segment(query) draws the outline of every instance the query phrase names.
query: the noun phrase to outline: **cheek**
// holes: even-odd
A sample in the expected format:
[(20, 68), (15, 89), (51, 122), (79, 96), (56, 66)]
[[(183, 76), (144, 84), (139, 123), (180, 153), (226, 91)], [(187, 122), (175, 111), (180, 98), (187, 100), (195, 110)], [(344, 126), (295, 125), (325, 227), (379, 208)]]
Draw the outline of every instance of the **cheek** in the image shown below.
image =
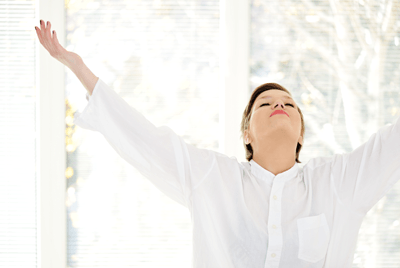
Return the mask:
[(296, 125), (299, 131), (300, 133), (301, 131), (302, 126), (301, 122), (301, 118), (299, 114), (297, 120)]
[(257, 115), (256, 113), (252, 119), (251, 126), (251, 130), (253, 133), (253, 135), (257, 135), (257, 133), (261, 133), (265, 131), (268, 127), (268, 120), (267, 115), (263, 115), (259, 113)]

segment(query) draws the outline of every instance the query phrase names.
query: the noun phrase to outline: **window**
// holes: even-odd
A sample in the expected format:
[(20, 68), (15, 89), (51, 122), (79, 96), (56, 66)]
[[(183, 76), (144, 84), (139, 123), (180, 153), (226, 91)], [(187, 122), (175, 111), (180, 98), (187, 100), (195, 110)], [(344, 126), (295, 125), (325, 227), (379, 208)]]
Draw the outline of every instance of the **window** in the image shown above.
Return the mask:
[[(251, 0), (251, 13), (250, 80), (252, 89), (264, 82), (276, 82), (289, 89), (303, 114), (306, 127), (303, 147), (300, 156), (301, 165), (307, 164), (308, 159), (353, 151), (381, 127), (396, 120), (400, 115), (400, 59), (399, 32), (400, 20), (398, 3), (377, 1), (337, 1)], [(400, 231), (400, 186), (398, 182), (385, 197), (367, 214), (360, 229), (357, 247), (354, 257), (353, 267), (387, 267), (396, 266), (400, 257), (400, 240), (397, 235)]]
[(36, 150), (36, 135), (37, 131), (35, 123), (39, 120), (36, 115), (37, 107), (36, 99), (37, 89), (35, 85), (36, 81), (35, 61), (36, 61), (33, 20), (35, 16), (35, 1), (26, 0), (22, 2), (2, 1), (0, 5), (0, 15), (1, 19), (0, 30), (0, 158), (0, 267), (36, 267), (37, 257), (37, 230), (36, 213), (38, 209), (36, 199), (37, 170), (35, 168), (37, 163)]
[[(218, 76), (219, 58), (219, 1), (115, 1), (106, 0), (94, 2), (69, 1), (66, 7), (66, 49), (78, 53), (93, 72), (110, 86), (122, 97), (157, 126), (168, 125), (188, 142), (198, 147), (218, 150), (219, 92)], [(119, 266), (144, 267), (187, 267), (191, 266), (192, 246), (192, 232), (189, 211), (166, 196), (117, 154), (100, 134), (70, 126), (72, 150), (68, 152), (68, 167), (74, 170), (73, 175), (67, 179), (67, 261), (68, 267), (102, 266), (113, 267)], [(67, 71), (66, 92), (68, 96), (67, 100), (72, 110), (81, 109), (87, 104), (84, 88), (72, 72)]]
[[(1, 5), (0, 74), (0, 171), (0, 220), (3, 238), (0, 242), (0, 267), (111, 267), (128, 265), (134, 267), (190, 267), (192, 251), (190, 214), (185, 208), (166, 197), (115, 153), (99, 133), (84, 131), (71, 124), (74, 113), (86, 106), (85, 90), (73, 73), (51, 58), (38, 41), (33, 27), (42, 19), (51, 21), (60, 41), (70, 50), (79, 54), (95, 74), (156, 125), (167, 125), (191, 144), (244, 158), (239, 132), (240, 119), (250, 94), (255, 87), (264, 82), (278, 82), (289, 89), (305, 116), (306, 134), (300, 159), (303, 165), (311, 158), (354, 150), (382, 126), (400, 117), (400, 32), (399, 3), (361, 0), (351, 3), (332, 1), (256, 0), (239, 2), (187, 0), (183, 1), (60, 1), (40, 0), (36, 1), (3, 1)], [(353, 267), (394, 267), (400, 257), (400, 217), (400, 183), (396, 185), (366, 216), (360, 229)]]

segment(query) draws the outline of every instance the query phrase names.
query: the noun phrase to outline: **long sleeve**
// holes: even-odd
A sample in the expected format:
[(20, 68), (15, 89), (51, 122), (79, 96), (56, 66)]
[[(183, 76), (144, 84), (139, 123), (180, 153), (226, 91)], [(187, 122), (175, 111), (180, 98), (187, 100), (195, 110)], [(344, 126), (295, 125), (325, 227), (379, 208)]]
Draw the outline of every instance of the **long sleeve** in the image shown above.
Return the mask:
[(394, 124), (389, 124), (382, 127), (370, 137), (368, 141), (349, 153), (334, 155), (331, 168), (331, 182), (340, 202), (349, 207), (354, 211), (365, 214), (391, 189), (396, 182), (400, 180), (400, 116)]
[(82, 113), (76, 112), (74, 123), (82, 128), (100, 132), (120, 156), (139, 171), (142, 175), (148, 179), (159, 189), (169, 197), (186, 207), (190, 208), (190, 197), (193, 191), (206, 177), (215, 162), (215, 152), (210, 150), (197, 148), (187, 143), (171, 129), (166, 126), (156, 127), (99, 78), (91, 96), (87, 95), (88, 103)]

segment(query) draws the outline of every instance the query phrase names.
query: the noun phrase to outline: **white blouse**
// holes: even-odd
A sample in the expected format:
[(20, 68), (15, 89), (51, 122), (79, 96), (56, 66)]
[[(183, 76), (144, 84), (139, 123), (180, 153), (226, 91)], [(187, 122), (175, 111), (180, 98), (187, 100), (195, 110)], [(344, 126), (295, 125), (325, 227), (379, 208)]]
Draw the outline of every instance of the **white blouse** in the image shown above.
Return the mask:
[(121, 157), (134, 167), (165, 194), (190, 210), (193, 228), (193, 267), (198, 268), (295, 268), (344, 268), (352, 266), (359, 229), (365, 215), (393, 186), (400, 178), (400, 120), (382, 127), (363, 144), (352, 152), (328, 157), (313, 158), (302, 168), (296, 163), (288, 170), (275, 176), (252, 160), (248, 162), (240, 162), (235, 158), (210, 150), (198, 148), (187, 143), (170, 128), (166, 126), (156, 127), (99, 78), (85, 108), (75, 116), (74, 123), (82, 128), (100, 132)]

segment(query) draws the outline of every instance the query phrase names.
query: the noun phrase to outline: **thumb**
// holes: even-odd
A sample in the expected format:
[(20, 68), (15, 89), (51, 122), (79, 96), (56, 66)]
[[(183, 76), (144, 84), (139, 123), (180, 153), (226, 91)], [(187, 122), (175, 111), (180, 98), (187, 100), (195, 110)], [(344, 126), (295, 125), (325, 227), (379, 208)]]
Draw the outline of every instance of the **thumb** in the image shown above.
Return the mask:
[(57, 31), (53, 30), (53, 40), (57, 48), (62, 50), (63, 51), (65, 50), (59, 43), (56, 32)]
[(56, 40), (56, 43), (59, 43), (57, 37), (57, 35), (54, 29), (53, 31), (53, 38), (55, 42)]

